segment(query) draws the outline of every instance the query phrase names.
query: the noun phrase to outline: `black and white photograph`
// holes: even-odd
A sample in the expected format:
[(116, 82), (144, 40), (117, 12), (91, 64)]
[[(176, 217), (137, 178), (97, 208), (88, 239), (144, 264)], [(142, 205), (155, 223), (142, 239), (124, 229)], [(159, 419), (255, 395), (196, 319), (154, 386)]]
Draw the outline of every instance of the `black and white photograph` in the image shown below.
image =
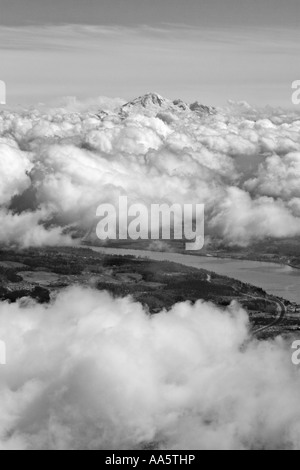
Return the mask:
[(165, 465), (200, 466), (200, 450), (300, 450), (300, 0), (0, 0), (0, 450), (101, 450), (99, 464), (137, 468)]

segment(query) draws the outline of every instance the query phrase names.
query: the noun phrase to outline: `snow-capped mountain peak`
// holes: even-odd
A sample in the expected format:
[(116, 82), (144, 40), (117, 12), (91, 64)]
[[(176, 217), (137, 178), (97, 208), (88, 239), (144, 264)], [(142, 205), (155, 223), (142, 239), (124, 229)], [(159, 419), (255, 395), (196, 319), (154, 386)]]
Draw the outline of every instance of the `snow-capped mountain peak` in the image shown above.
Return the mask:
[[(166, 113), (183, 118), (188, 116), (193, 117), (194, 116), (202, 117), (208, 115), (215, 114), (216, 110), (214, 108), (202, 105), (197, 102), (190, 105), (179, 99), (172, 101), (163, 97), (157, 93), (148, 93), (130, 101), (122, 106), (121, 107), (118, 113), (119, 118), (124, 119), (134, 114), (138, 115), (139, 114), (149, 116), (153, 116), (161, 115), (161, 113)], [(99, 113), (98, 116), (101, 119), (105, 119), (105, 115)]]
[(171, 102), (160, 95), (156, 93), (148, 93), (131, 101), (125, 104), (121, 109), (123, 112), (127, 112), (133, 109), (140, 108), (148, 109), (153, 107), (158, 108), (166, 107)]

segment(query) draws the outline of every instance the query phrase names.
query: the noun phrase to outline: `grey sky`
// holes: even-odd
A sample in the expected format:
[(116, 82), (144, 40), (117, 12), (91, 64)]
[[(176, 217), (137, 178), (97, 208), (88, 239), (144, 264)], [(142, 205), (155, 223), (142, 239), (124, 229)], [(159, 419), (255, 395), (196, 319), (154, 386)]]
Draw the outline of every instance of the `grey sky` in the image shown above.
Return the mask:
[(300, 20), (300, 0), (49, 0), (0, 0), (0, 24), (7, 25), (53, 23), (115, 24), (130, 25), (136, 24), (183, 23), (197, 25), (223, 26), (232, 24), (269, 25), (299, 26)]
[(291, 82), (299, 78), (300, 36), (299, 30), (300, 0), (77, 0), (0, 0), (0, 79), (5, 80), (7, 84), (9, 103), (45, 101), (68, 95), (86, 98), (101, 95), (131, 98), (148, 91), (156, 91), (171, 98), (180, 97), (188, 101), (197, 99), (208, 104), (218, 105), (225, 103), (227, 99), (246, 100), (252, 103), (291, 106)]

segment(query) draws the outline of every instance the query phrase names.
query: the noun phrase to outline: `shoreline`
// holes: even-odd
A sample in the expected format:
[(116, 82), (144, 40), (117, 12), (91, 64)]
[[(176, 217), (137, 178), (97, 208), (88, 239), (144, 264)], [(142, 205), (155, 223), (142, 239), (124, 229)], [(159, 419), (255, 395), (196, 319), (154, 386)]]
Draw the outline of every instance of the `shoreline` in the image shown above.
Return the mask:
[(132, 247), (128, 248), (116, 246), (92, 245), (76, 245), (82, 248), (93, 248), (122, 250), (137, 251), (143, 251), (151, 253), (162, 253), (178, 255), (191, 256), (195, 256), (201, 258), (205, 258), (209, 259), (214, 258), (222, 260), (235, 261), (245, 261), (263, 263), (270, 263), (278, 266), (285, 267), (289, 267), (296, 270), (300, 271), (300, 267), (286, 262), (281, 262), (273, 260), (268, 260), (255, 258), (243, 257), (235, 257), (227, 255), (221, 256), (217, 254), (199, 254), (195, 252), (179, 251), (160, 251), (152, 250), (145, 248), (141, 249)]
[[(192, 255), (173, 252), (160, 252), (148, 250), (142, 250), (123, 248), (116, 248), (91, 245), (81, 245), (80, 248), (90, 249), (96, 252), (102, 252), (103, 254), (121, 256), (129, 256), (152, 259), (154, 261), (164, 260), (204, 270), (260, 288), (269, 294), (280, 299), (284, 299), (293, 304), (300, 305), (300, 301), (298, 285), (299, 270), (288, 266), (292, 273), (284, 270), (288, 265), (271, 262), (243, 259), (239, 259), (220, 257)], [(233, 264), (227, 268), (226, 261)], [(249, 266), (243, 266), (243, 263), (249, 263)], [(225, 266), (220, 265), (225, 261)], [(202, 260), (203, 266), (200, 266)], [(279, 268), (277, 272), (276, 267)]]

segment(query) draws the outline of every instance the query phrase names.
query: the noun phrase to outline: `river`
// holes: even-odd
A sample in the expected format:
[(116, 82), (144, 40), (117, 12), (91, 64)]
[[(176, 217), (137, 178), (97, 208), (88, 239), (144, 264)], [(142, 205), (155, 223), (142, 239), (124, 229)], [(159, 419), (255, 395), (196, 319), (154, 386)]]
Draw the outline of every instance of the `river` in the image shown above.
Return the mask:
[(186, 255), (175, 253), (145, 251), (139, 250), (119, 249), (99, 247), (88, 247), (95, 251), (109, 255), (126, 255), (150, 259), (157, 261), (168, 261), (200, 269), (203, 269), (214, 272), (220, 275), (224, 275), (261, 288), (273, 295), (284, 298), (292, 302), (296, 302), (300, 305), (300, 270), (284, 265), (272, 263), (243, 260), (224, 259), (213, 257), (204, 257), (192, 255)]

